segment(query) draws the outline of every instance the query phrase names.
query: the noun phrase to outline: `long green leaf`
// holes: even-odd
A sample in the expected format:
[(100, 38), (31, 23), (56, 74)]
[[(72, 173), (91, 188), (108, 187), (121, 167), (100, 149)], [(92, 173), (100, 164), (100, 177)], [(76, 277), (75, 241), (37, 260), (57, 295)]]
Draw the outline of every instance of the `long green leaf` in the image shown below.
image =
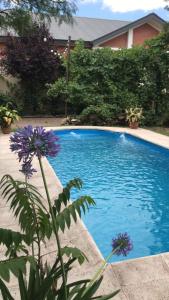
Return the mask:
[(91, 285), (89, 289), (87, 286), (82, 296), (81, 300), (86, 300), (91, 299), (91, 298), (96, 292), (100, 286), (101, 283), (103, 279), (103, 277), (101, 277)]
[(94, 299), (106, 300), (111, 299), (117, 295), (120, 291), (120, 289), (110, 294), (103, 296), (99, 296), (91, 298), (91, 299), (95, 300)]
[(15, 300), (10, 293), (9, 289), (7, 287), (1, 279), (0, 280), (0, 289), (3, 299), (4, 300)]
[(20, 270), (18, 280), (19, 285), (19, 289), (21, 298), (21, 300), (29, 300), (28, 297), (28, 295), (25, 281), (23, 277), (23, 274)]

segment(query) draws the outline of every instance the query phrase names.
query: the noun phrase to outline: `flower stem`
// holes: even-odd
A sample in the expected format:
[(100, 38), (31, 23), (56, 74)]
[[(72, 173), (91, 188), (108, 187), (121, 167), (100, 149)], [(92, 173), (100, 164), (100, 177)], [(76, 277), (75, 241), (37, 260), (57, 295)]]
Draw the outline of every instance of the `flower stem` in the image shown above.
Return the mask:
[(56, 239), (58, 250), (58, 255), (60, 260), (62, 272), (62, 277), (63, 281), (64, 291), (65, 300), (67, 300), (67, 296), (66, 279), (66, 275), (63, 260), (61, 249), (60, 241), (59, 237), (55, 220), (55, 216), (54, 215), (51, 201), (49, 193), (48, 188), (44, 171), (42, 162), (40, 157), (38, 157), (40, 167), (43, 181), (46, 193), (48, 203), (50, 212), (52, 219), (53, 226), (54, 230), (54, 232)]
[[(39, 228), (39, 224), (38, 224), (36, 212), (35, 207), (32, 201), (31, 200), (31, 204), (34, 216), (35, 227), (35, 231), (37, 236), (38, 254), (38, 265), (40, 269), (41, 267), (41, 254), (40, 241)], [(32, 255), (35, 259), (34, 243), (33, 241), (32, 244)], [(26, 192), (28, 188), (28, 180), (27, 176), (25, 176)]]
[[(31, 245), (32, 251), (32, 255), (34, 259), (35, 257), (34, 245), (34, 241), (32, 241)], [(28, 179), (26, 175), (25, 178), (26, 191), (27, 193), (28, 187)]]
[(111, 259), (111, 258), (116, 252), (120, 246), (118, 247), (111, 252), (103, 262), (101, 265), (101, 266), (96, 273), (89, 283), (86, 289), (83, 294), (83, 297), (86, 293), (95, 282), (98, 278), (99, 277), (100, 279), (100, 277), (104, 271), (106, 266), (107, 266), (108, 261)]
[(93, 278), (90, 282), (89, 285), (92, 285), (103, 272), (108, 262), (115, 253), (116, 252), (115, 250), (111, 252), (103, 262), (101, 266), (96, 273)]
[(32, 207), (34, 215), (34, 219), (36, 226), (35, 224), (35, 229), (37, 237), (38, 253), (38, 265), (40, 269), (41, 267), (41, 253), (40, 240), (39, 229), (39, 225), (37, 220), (36, 211), (34, 206), (32, 203)]

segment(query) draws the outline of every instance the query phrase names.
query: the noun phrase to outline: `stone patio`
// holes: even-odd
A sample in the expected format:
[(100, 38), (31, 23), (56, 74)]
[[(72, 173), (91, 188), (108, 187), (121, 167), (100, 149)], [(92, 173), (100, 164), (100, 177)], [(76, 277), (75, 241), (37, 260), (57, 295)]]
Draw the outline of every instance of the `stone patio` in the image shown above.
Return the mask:
[[(108, 293), (120, 288), (121, 290), (119, 294), (113, 299), (122, 300), (163, 300), (169, 299), (169, 253), (168, 253), (131, 260), (125, 260), (127, 261), (112, 264), (107, 267), (104, 274), (104, 279), (101, 287), (99, 293)], [(71, 229), (62, 236), (62, 245), (72, 245), (78, 247), (87, 254), (89, 261), (82, 266), (72, 270), (71, 276), (71, 280), (82, 278), (91, 278), (99, 267), (103, 260), (103, 258), (101, 254), (89, 233), (83, 223), (80, 220), (78, 226), (72, 225)], [(22, 174), (18, 172), (19, 166), (15, 155), (10, 152), (9, 147), (9, 136), (0, 134), (0, 177), (8, 172), (15, 178), (22, 179)], [(143, 129), (133, 130), (124, 128), (96, 127), (95, 128), (115, 131), (126, 132), (143, 139), (163, 146), (169, 149), (169, 137), (165, 136)], [(0, 227), (17, 229), (18, 227), (17, 221), (12, 217), (8, 207), (3, 199), (0, 199)], [(45, 158), (44, 162), (52, 200), (56, 197), (61, 188), (61, 183)], [(44, 194), (43, 186), (39, 172), (32, 178), (32, 183), (36, 185), (41, 193)], [(48, 244), (48, 248), (44, 248), (44, 252), (46, 253), (50, 252), (49, 258), (52, 259), (52, 254), (55, 250), (55, 242), (54, 239)], [(10, 284), (15, 299), (20, 300), (14, 278)], [(36, 160), (34, 165), (38, 166)], [(75, 127), (67, 127), (72, 129)], [(88, 126), (87, 128), (94, 128)], [(53, 124), (48, 125), (52, 126)]]
[(56, 117), (23, 117), (23, 118), (14, 124), (13, 123), (13, 128), (19, 127), (23, 127), (29, 124), (33, 126), (40, 126), (49, 127), (54, 126), (52, 127), (60, 126), (64, 123), (65, 119), (66, 118)]

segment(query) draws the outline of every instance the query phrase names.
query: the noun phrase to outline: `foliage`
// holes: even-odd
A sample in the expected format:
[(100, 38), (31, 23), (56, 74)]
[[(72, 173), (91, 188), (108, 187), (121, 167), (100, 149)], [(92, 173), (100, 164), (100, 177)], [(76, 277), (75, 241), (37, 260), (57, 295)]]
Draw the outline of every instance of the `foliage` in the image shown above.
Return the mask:
[(29, 11), (24, 10), (21, 8), (14, 8), (14, 7), (10, 10), (4, 10), (0, 11), (0, 27), (7, 29), (9, 29), (11, 28), (16, 34), (24, 36), (24, 32), (26, 28), (30, 27), (32, 23), (32, 18)]
[[(130, 49), (122, 49), (118, 51), (112, 51), (112, 49), (106, 48), (90, 50), (85, 48), (82, 41), (78, 42), (74, 50), (71, 51), (70, 76), (70, 81), (67, 88), (69, 107), (70, 113), (78, 114), (82, 114), (82, 123), (83, 121), (83, 115), (88, 115), (94, 110), (97, 115), (98, 124), (100, 124), (100, 119), (101, 111), (104, 111), (105, 105), (111, 105), (113, 109), (111, 113), (111, 123), (107, 114), (102, 123), (113, 124), (124, 124), (125, 120), (125, 110), (129, 107), (142, 107), (144, 111), (144, 125), (163, 124), (169, 124), (169, 105), (168, 96), (169, 90), (168, 77), (169, 61), (168, 57), (169, 46), (169, 30), (167, 24), (165, 30), (161, 35), (147, 42), (144, 47), (137, 47)], [(52, 95), (52, 102), (54, 106), (56, 101), (63, 101), (62, 94), (57, 93), (54, 86), (57, 86), (57, 81), (49, 87), (48, 95)], [(86, 122), (92, 122), (86, 119)]]
[[(20, 110), (26, 114), (35, 113), (38, 111), (38, 113), (54, 112), (47, 103), (46, 91), (45, 84), (57, 79), (59, 73), (63, 74), (58, 57), (54, 57), (50, 51), (53, 46), (53, 42), (49, 36), (48, 32), (44, 32), (46, 39), (48, 36), (48, 41), (46, 44), (41, 40), (40, 27), (42, 32), (43, 23), (44, 21), (46, 27), (50, 23), (53, 16), (58, 23), (62, 22), (73, 23), (73, 14), (76, 12), (77, 8), (74, 0), (67, 1), (67, 0), (60, 1), (56, 0), (26, 0), (20, 0), (16, 1), (12, 0), (2, 0), (0, 3), (0, 28), (5, 28), (6, 31), (12, 33), (16, 36), (22, 37), (22, 40), (9, 38), (8, 51), (9, 49), (6, 69), (7, 73), (10, 72), (21, 79), (21, 85), (15, 90), (15, 94)], [(43, 80), (46, 73), (46, 81)], [(36, 81), (34, 80), (36, 76)], [(33, 36), (31, 41), (32, 34)]]
[(48, 29), (45, 24), (38, 25), (37, 23), (33, 23), (31, 29), (29, 26), (25, 31), (25, 37), (16, 38), (11, 36), (8, 37), (7, 49), (2, 64), (5, 69), (6, 73), (10, 74), (16, 77), (20, 80), (20, 84), (22, 91), (22, 97), (24, 101), (24, 106), (25, 112), (39, 111), (46, 98), (45, 96), (46, 92), (45, 84), (54, 81), (63, 71), (59, 57), (50, 51), (54, 45), (54, 40), (50, 35)]
[(0, 92), (0, 105), (6, 105), (7, 103), (12, 102), (13, 99), (12, 99), (10, 95), (6, 93)]
[[(27, 183), (19, 181), (15, 181), (10, 175), (5, 175), (1, 181), (1, 187), (3, 195), (6, 197), (8, 202), (16, 217), (19, 217), (19, 222), (22, 230), (26, 234), (21, 234), (12, 230), (0, 229), (0, 242), (2, 243), (9, 249), (10, 245), (15, 245), (15, 251), (12, 251), (9, 259), (1, 262), (0, 265), (0, 276), (4, 281), (9, 281), (9, 270), (18, 278), (21, 300), (30, 299), (63, 299), (63, 286), (56, 290), (54, 289), (53, 282), (61, 277), (61, 269), (58, 265), (60, 260), (57, 256), (55, 263), (45, 272), (45, 264), (41, 272), (42, 264), (39, 270), (39, 268), (35, 257), (31, 256), (21, 257), (23, 256), (18, 257), (18, 245), (22, 251), (27, 249), (21, 247), (22, 243), (29, 245), (32, 243), (38, 243), (45, 238), (50, 239), (52, 231), (52, 225), (51, 216), (42, 203), (42, 197), (33, 186)], [(70, 195), (71, 188), (76, 188), (80, 189), (83, 186), (81, 180), (76, 179), (69, 182), (53, 205), (53, 210), (56, 216), (56, 222), (58, 226), (58, 229), (64, 230), (65, 226), (70, 227), (71, 215), (76, 223), (77, 217), (76, 212), (80, 217), (82, 209), (84, 214), (90, 205), (94, 205), (94, 201), (89, 197), (83, 197), (69, 205)], [(92, 297), (102, 281), (102, 277), (88, 289), (87, 284), (90, 280), (83, 280), (66, 285), (69, 299), (93, 299)], [(63, 264), (67, 274), (72, 264), (77, 259), (81, 265), (87, 258), (78, 248), (66, 247), (62, 248), (62, 255), (66, 255), (68, 257), (68, 261)], [(30, 262), (30, 267), (28, 284), (27, 285), (23, 279), (23, 273), (26, 273), (26, 262)], [(0, 280), (0, 289), (4, 299), (10, 292), (4, 288), (4, 283)], [(111, 294), (107, 299), (109, 299), (119, 291)], [(61, 206), (66, 206), (62, 211)], [(11, 295), (8, 299), (13, 299)], [(9, 250), (5, 253), (9, 254)]]
[(58, 80), (51, 84), (47, 84), (46, 86), (48, 90), (47, 89), (47, 93), (48, 99), (51, 104), (53, 113), (58, 113), (63, 114), (64, 111), (65, 113), (65, 106), (70, 93), (69, 92), (69, 86), (67, 83), (65, 78), (63, 77), (59, 78), (58, 79)]
[(19, 116), (17, 110), (12, 109), (11, 107), (11, 103), (8, 103), (4, 106), (0, 106), (0, 123), (1, 127), (7, 127), (11, 126), (11, 124), (15, 121), (19, 120)]
[[(169, 8), (167, 4), (165, 7), (166, 10), (169, 10)], [(168, 1), (169, 0), (165, 0), (166, 4)]]
[(89, 106), (85, 109), (83, 111), (80, 118), (81, 122), (85, 124), (98, 125), (113, 124), (113, 118), (115, 123), (115, 116), (114, 111), (116, 111), (116, 107), (110, 104), (108, 104), (104, 103), (106, 104), (96, 105), (97, 106), (91, 105)]
[(132, 108), (126, 109), (126, 118), (127, 122), (131, 123), (140, 122), (143, 117), (143, 112), (142, 108), (136, 107)]
[(2, 0), (0, 3), (0, 27), (8, 28), (9, 29), (11, 28), (15, 30), (15, 32), (23, 35), (25, 28), (29, 27), (29, 26), (32, 21), (32, 13), (34, 13), (34, 17), (39, 23), (42, 19), (46, 18), (46, 20), (50, 21), (52, 16), (60, 22), (64, 21), (65, 22), (72, 22), (72, 14), (76, 13), (77, 8), (74, 1), (69, 1), (65, 0), (63, 1), (47, 0), (43, 1), (39, 0), (33, 1), (35, 0), (27, 0), (29, 1), (20, 0), (16, 1), (12, 0)]
[(48, 93), (47, 93), (49, 97), (53, 98), (57, 98), (59, 96), (68, 97), (69, 93), (68, 88), (66, 81), (66, 79), (62, 77), (63, 78), (59, 78), (56, 82), (52, 84), (48, 84), (47, 87), (49, 88)]
[[(2, 194), (18, 222), (20, 226), (21, 232), (0, 228), (0, 244), (3, 244), (6, 249), (5, 253), (6, 259), (0, 261), (0, 290), (3, 300), (14, 300), (6, 283), (10, 281), (10, 274), (13, 273), (17, 280), (21, 300), (30, 300), (34, 299), (39, 300), (83, 300), (98, 299), (103, 300), (112, 298), (120, 291), (118, 290), (107, 295), (94, 296), (101, 283), (103, 278), (102, 274), (108, 260), (104, 261), (102, 266), (92, 280), (84, 279), (69, 283), (69, 273), (75, 261), (78, 261), (80, 265), (88, 258), (79, 248), (66, 246), (61, 247), (60, 238), (60, 230), (63, 232), (71, 226), (72, 222), (77, 222), (80, 217), (88, 211), (89, 207), (95, 205), (94, 200), (88, 196), (82, 196), (73, 202), (70, 201), (71, 195), (71, 190), (75, 188), (79, 190), (82, 188), (82, 181), (77, 178), (71, 180), (53, 202), (51, 200), (46, 180), (43, 164), (42, 157), (55, 156), (58, 152), (57, 138), (52, 131), (46, 131), (41, 127), (32, 128), (29, 126), (15, 132), (11, 138), (11, 150), (17, 154), (20, 161), (24, 163), (30, 162), (31, 168), (33, 159), (36, 155), (38, 159), (46, 196), (45, 200), (34, 186), (27, 181), (30, 176), (21, 169), (25, 176), (25, 181), (16, 180), (10, 175), (4, 175), (0, 182), (0, 187)], [(120, 243), (118, 236), (115, 240), (118, 245), (118, 249), (113, 247), (110, 257), (117, 252), (119, 256), (120, 251), (126, 254), (130, 251), (132, 244), (127, 234), (124, 235), (120, 234)], [(46, 245), (55, 237), (57, 249), (53, 248), (53, 261), (49, 263), (46, 257), (49, 253), (43, 254), (42, 248), (42, 244)]]

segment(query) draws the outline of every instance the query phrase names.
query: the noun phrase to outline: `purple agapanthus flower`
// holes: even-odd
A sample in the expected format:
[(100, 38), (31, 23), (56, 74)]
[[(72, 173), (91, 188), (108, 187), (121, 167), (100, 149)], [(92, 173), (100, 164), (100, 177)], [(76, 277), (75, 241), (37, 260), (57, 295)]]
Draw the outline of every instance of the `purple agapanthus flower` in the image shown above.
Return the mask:
[(20, 172), (22, 172), (26, 177), (27, 178), (29, 179), (30, 178), (33, 176), (33, 173), (37, 172), (36, 169), (33, 168), (30, 159), (29, 161), (25, 161), (22, 165), (22, 169), (21, 167)]
[(133, 244), (128, 234), (126, 233), (119, 233), (112, 241), (112, 249), (118, 257), (120, 255), (127, 256), (129, 253), (133, 248)]
[(19, 161), (24, 160), (22, 161), (32, 160), (33, 156), (36, 156), (40, 158), (45, 156), (46, 157), (48, 156), (55, 157), (59, 151), (59, 145), (55, 142), (58, 142), (58, 137), (56, 137), (52, 130), (48, 131), (47, 131), (42, 127), (37, 127), (33, 128), (30, 124), (22, 129), (17, 130), (10, 138), (11, 146), (10, 144), (10, 149), (14, 152), (18, 154), (19, 160)]

